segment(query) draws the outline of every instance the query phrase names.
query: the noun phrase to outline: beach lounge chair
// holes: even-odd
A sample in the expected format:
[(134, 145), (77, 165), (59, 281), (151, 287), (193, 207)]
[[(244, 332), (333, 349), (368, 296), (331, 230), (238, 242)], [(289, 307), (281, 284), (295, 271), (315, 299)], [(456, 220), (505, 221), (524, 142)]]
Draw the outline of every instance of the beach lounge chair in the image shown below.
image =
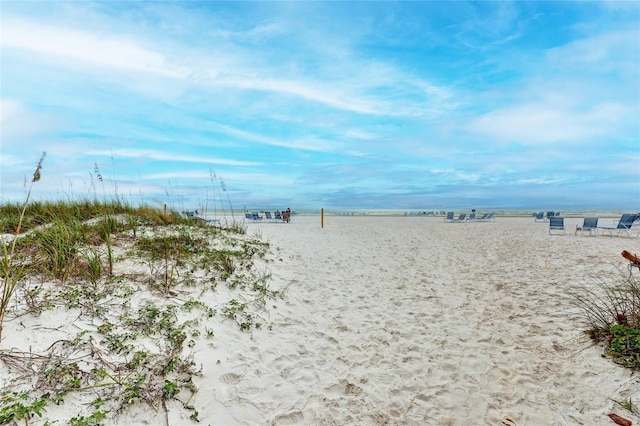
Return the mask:
[(553, 230), (554, 231), (562, 231), (563, 235), (565, 232), (564, 221), (563, 217), (550, 216), (548, 219), (549, 219), (549, 234), (551, 234)]
[(582, 226), (576, 224), (576, 229), (575, 234), (576, 236), (578, 232), (580, 232), (582, 236), (584, 233), (588, 231), (590, 236), (594, 231), (597, 236), (597, 230), (598, 218), (591, 217), (588, 217), (584, 218)]
[(455, 222), (459, 222), (457, 223), (464, 222), (467, 214), (463, 213), (461, 214), (460, 214), (458, 218), (452, 221)]
[(252, 220), (255, 221), (261, 221), (263, 219), (259, 214), (258, 212), (252, 212)]
[[(604, 227), (598, 226), (597, 229), (608, 232), (610, 236), (614, 236), (619, 236), (624, 232), (628, 237), (632, 237), (630, 232), (634, 222), (640, 219), (640, 214), (623, 214), (618, 223), (615, 227)], [(636, 236), (640, 235), (640, 230)]]
[(468, 220), (471, 221), (476, 221), (476, 215), (475, 213), (471, 213), (469, 216)]
[(277, 221), (282, 221), (282, 215), (280, 211), (275, 211), (274, 214), (274, 220)]
[(555, 217), (555, 212), (553, 211), (548, 211), (546, 214), (546, 218), (548, 222), (551, 217)]
[(447, 214), (445, 220), (446, 221), (451, 222), (449, 221), (454, 221), (454, 212), (447, 212)]
[(192, 220), (201, 222), (202, 223), (209, 223), (204, 218), (199, 216), (197, 210), (193, 211), (185, 211), (184, 213), (187, 218)]
[(270, 222), (273, 221), (273, 218), (270, 211), (266, 211), (264, 212), (265, 216), (265, 219)]
[(544, 222), (545, 220), (544, 212), (539, 212), (534, 215), (534, 219), (537, 223), (537, 221), (541, 221)]

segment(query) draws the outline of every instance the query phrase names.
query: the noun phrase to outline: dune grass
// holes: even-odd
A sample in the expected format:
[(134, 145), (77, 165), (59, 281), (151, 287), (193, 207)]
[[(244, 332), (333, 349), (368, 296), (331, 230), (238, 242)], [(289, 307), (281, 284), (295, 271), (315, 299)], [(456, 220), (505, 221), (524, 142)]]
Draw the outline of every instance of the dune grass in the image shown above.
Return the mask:
[[(267, 309), (266, 299), (282, 296), (282, 292), (269, 287), (269, 272), (255, 266), (256, 259), (266, 262), (269, 245), (247, 235), (243, 222), (230, 221), (215, 227), (173, 212), (146, 206), (130, 206), (116, 199), (45, 202), (30, 202), (30, 189), (24, 204), (0, 204), (3, 255), (0, 270), (3, 286), (0, 327), (8, 320), (12, 326), (0, 329), (0, 340), (48, 311), (73, 314), (82, 327), (62, 338), (53, 336), (39, 353), (29, 346), (0, 349), (0, 360), (16, 378), (0, 391), (0, 424), (19, 422), (31, 424), (40, 417), (43, 424), (95, 425), (114, 420), (136, 404), (149, 404), (155, 411), (166, 410), (166, 401), (178, 400), (192, 422), (199, 422), (197, 409), (190, 402), (197, 390), (194, 380), (201, 372), (191, 356), (192, 348), (214, 342), (221, 322), (230, 321), (242, 333), (262, 328), (261, 313)], [(85, 408), (69, 418), (50, 420), (49, 411), (70, 399)], [(220, 284), (227, 287), (225, 300), (215, 295)], [(43, 156), (34, 175), (33, 184), (39, 179)], [(131, 263), (141, 266), (132, 271)]]
[[(2, 339), (3, 325), (4, 321), (10, 301), (17, 287), (23, 278), (25, 262), (16, 254), (17, 238), (25, 221), (26, 211), (29, 205), (33, 184), (37, 182), (41, 179), (41, 172), (44, 160), (47, 152), (43, 152), (37, 165), (30, 183), (24, 203), (13, 210), (13, 218), (7, 222), (14, 224), (13, 230), (15, 237), (9, 245), (2, 241), (2, 257), (0, 260), (0, 274), (2, 274), (0, 301), (0, 342)], [(4, 218), (0, 216), (0, 223), (4, 223)]]
[(610, 282), (603, 282), (597, 290), (584, 290), (574, 296), (590, 327), (587, 331), (593, 341), (604, 346), (605, 354), (617, 364), (640, 372), (640, 274), (636, 274), (633, 270), (628, 273), (622, 272)]

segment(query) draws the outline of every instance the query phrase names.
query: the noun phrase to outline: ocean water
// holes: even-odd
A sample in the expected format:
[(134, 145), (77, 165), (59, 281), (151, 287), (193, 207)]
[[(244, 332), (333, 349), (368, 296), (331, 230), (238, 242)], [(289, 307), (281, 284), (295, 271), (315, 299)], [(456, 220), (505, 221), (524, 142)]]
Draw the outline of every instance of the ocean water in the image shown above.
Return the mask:
[[(457, 208), (433, 209), (362, 209), (337, 208), (333, 209), (324, 209), (324, 216), (400, 216), (413, 217), (418, 216), (445, 217), (447, 212), (453, 211), (456, 216), (461, 213), (471, 214), (471, 209)], [(479, 208), (475, 210), (477, 216), (481, 216), (485, 213), (492, 212), (497, 216), (516, 216), (529, 217), (536, 212), (545, 212), (545, 216), (548, 211), (560, 212), (560, 216), (567, 217), (585, 217), (618, 218), (625, 213), (636, 213), (633, 211), (612, 209), (608, 210), (604, 209), (589, 209), (557, 210), (540, 208), (536, 210), (512, 209), (485, 209)], [(210, 210), (206, 211), (199, 211), (199, 216), (207, 218), (219, 218), (223, 217), (236, 218), (244, 218), (246, 212), (257, 212), (263, 217), (265, 208), (248, 208), (239, 210), (229, 211), (219, 209), (215, 211)], [(294, 215), (321, 215), (321, 209), (292, 209)], [(271, 209), (272, 214), (276, 209)]]

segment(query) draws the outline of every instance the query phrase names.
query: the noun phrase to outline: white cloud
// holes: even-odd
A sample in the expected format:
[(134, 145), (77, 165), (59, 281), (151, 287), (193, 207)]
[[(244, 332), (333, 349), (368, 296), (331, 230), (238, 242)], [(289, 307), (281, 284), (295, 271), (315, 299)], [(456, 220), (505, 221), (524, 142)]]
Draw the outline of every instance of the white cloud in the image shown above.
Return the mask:
[(472, 132), (488, 137), (497, 142), (514, 142), (526, 144), (543, 144), (556, 142), (575, 143), (587, 143), (599, 139), (614, 139), (621, 135), (640, 131), (640, 109), (638, 104), (640, 69), (640, 51), (638, 47), (638, 29), (614, 31), (576, 40), (549, 50), (537, 67), (535, 77), (520, 81), (518, 85), (504, 86), (493, 93), (498, 107), (471, 120), (467, 128)]
[(6, 122), (10, 119), (16, 116), (25, 110), (24, 109), (20, 101), (14, 99), (4, 98), (0, 98), (0, 123), (4, 126)]
[(231, 126), (217, 123), (212, 123), (214, 129), (240, 140), (253, 142), (258, 144), (313, 151), (319, 151), (323, 152), (336, 150), (333, 143), (308, 136), (301, 138), (297, 138), (293, 140), (287, 139), (282, 139), (264, 136), (264, 135), (235, 128)]
[[(18, 99), (2, 98), (0, 101), (0, 114), (1, 118), (0, 123), (2, 146), (6, 150), (10, 147), (27, 148), (24, 145), (24, 138), (27, 137), (46, 133), (60, 129), (63, 125), (65, 120), (53, 113), (40, 112), (31, 110), (23, 101)], [(28, 148), (33, 148), (35, 144), (31, 143)]]
[(628, 111), (623, 105), (615, 104), (598, 105), (585, 111), (581, 110), (579, 106), (562, 107), (551, 102), (547, 103), (527, 103), (495, 110), (479, 117), (471, 122), (468, 127), (470, 131), (487, 136), (498, 142), (517, 142), (525, 144), (534, 144), (560, 142), (570, 142), (583, 143), (587, 140), (614, 132), (616, 126), (622, 117), (628, 116)]
[[(220, 179), (229, 185), (230, 182), (233, 187), (248, 185), (252, 187), (265, 186), (273, 190), (280, 186), (287, 188), (291, 183), (292, 177), (288, 174), (266, 173), (240, 173), (227, 172), (218, 174), (215, 184), (218, 185)], [(143, 180), (177, 180), (186, 179), (195, 180), (201, 182), (206, 186), (214, 184), (211, 181), (211, 174), (207, 171), (181, 171), (177, 172), (170, 172), (150, 173), (142, 176)]]
[(3, 19), (1, 46), (5, 48), (23, 49), (47, 55), (52, 55), (73, 60), (77, 62), (90, 63), (111, 68), (140, 72), (151, 73), (174, 78), (184, 78), (189, 74), (186, 69), (174, 66), (161, 54), (141, 46), (134, 39), (124, 36), (100, 34), (68, 28), (63, 28), (15, 19)]
[(144, 149), (116, 149), (112, 150), (89, 150), (86, 155), (119, 158), (134, 158), (144, 160), (167, 161), (182, 163), (194, 163), (213, 164), (237, 166), (257, 166), (263, 164), (258, 162), (242, 161), (205, 156), (190, 156)]
[[(343, 64), (348, 69), (359, 69), (360, 77), (345, 79), (338, 75), (330, 84), (318, 80), (274, 77), (280, 64), (255, 66), (261, 60), (248, 56), (241, 56), (242, 50), (232, 54), (214, 47), (212, 51), (196, 51), (189, 46), (184, 46), (179, 65), (172, 60), (173, 55), (168, 52), (162, 52), (145, 47), (149, 42), (126, 35), (104, 34), (78, 29), (57, 27), (13, 18), (3, 19), (1, 44), (4, 49), (20, 49), (62, 59), (64, 67), (73, 68), (83, 64), (124, 71), (150, 74), (182, 80), (188, 78), (193, 82), (210, 86), (226, 86), (247, 90), (265, 91), (294, 96), (334, 108), (363, 114), (384, 115), (415, 115), (416, 111), (410, 111), (408, 105), (398, 106), (377, 97), (367, 97), (358, 92), (373, 89), (380, 84), (392, 86), (395, 82), (408, 80), (397, 75), (374, 76), (370, 68), (353, 61)], [(421, 83), (422, 87), (418, 88), (431, 96), (440, 96), (438, 87)], [(166, 90), (166, 87), (153, 86), (158, 90)]]
[(478, 181), (482, 176), (478, 173), (471, 173), (459, 170), (453, 169), (430, 169), (425, 171), (432, 176), (446, 178), (447, 181), (451, 180), (451, 179), (463, 181), (469, 181), (474, 182)]
[(235, 76), (218, 79), (218, 83), (249, 90), (256, 90), (269, 91), (292, 95), (330, 106), (336, 108), (366, 114), (382, 114), (383, 112), (375, 102), (362, 99), (344, 92), (340, 92), (334, 87), (330, 87), (320, 83), (304, 83), (300, 81), (284, 80), (279, 80), (270, 78), (248, 77), (241, 77)]
[(637, 75), (640, 61), (640, 52), (638, 48), (638, 40), (640, 36), (640, 30), (637, 26), (631, 29), (624, 29), (599, 34), (579, 39), (558, 47), (550, 49), (547, 53), (545, 59), (548, 65), (571, 71), (581, 72), (586, 70), (595, 75), (609, 73), (613, 71), (631, 71)]
[(617, 10), (626, 13), (631, 13), (635, 12), (636, 13), (640, 12), (640, 5), (637, 1), (631, 0), (603, 0), (599, 3), (607, 9)]

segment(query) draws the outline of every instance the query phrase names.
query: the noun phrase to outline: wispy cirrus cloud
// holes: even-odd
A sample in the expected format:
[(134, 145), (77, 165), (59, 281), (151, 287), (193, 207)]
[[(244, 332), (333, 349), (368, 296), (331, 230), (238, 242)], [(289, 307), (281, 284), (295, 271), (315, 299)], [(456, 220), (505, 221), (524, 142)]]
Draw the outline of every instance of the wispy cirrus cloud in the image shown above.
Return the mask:
[(238, 166), (256, 166), (262, 164), (258, 162), (246, 161), (241, 161), (229, 159), (218, 158), (210, 156), (205, 157), (193, 155), (182, 155), (174, 153), (148, 149), (116, 149), (112, 150), (89, 150), (86, 154), (90, 156), (101, 157), (129, 158), (140, 159), (144, 161), (167, 161), (183, 163), (189, 163), (212, 164)]
[[(261, 64), (257, 69), (253, 67), (255, 60), (247, 58), (242, 59), (237, 53), (230, 54), (227, 50), (217, 52), (213, 57), (220, 58), (220, 63), (206, 59), (200, 59), (197, 51), (188, 46), (184, 46), (186, 52), (190, 52), (179, 64), (175, 58), (179, 46), (173, 46), (168, 52), (162, 52), (156, 42), (125, 34), (104, 34), (83, 29), (64, 28), (21, 19), (10, 18), (3, 21), (3, 36), (1, 41), (3, 48), (27, 51), (51, 58), (61, 58), (60, 66), (71, 68), (90, 66), (152, 75), (179, 80), (189, 79), (193, 83), (214, 87), (223, 86), (244, 90), (265, 91), (300, 98), (330, 107), (363, 114), (386, 115), (397, 115), (416, 114), (404, 108), (398, 108), (384, 98), (360, 94), (374, 88), (392, 87), (399, 80), (396, 76), (388, 75), (383, 79), (373, 79), (370, 70), (365, 77), (350, 81), (339, 78), (330, 82), (293, 77), (279, 78), (278, 66)], [(423, 94), (431, 96), (442, 90), (423, 82), (418, 83), (423, 87), (411, 89), (419, 96)]]
[(552, 102), (540, 102), (536, 103), (527, 103), (498, 109), (482, 115), (471, 122), (468, 127), (471, 132), (488, 137), (499, 142), (515, 142), (534, 145), (561, 142), (576, 144), (580, 144), (592, 139), (615, 133), (619, 124), (627, 120), (634, 111), (621, 104), (600, 104), (586, 110), (580, 105), (575, 105), (563, 107)]
[(605, 140), (640, 131), (640, 106), (637, 101), (640, 96), (640, 52), (636, 41), (640, 35), (639, 29), (617, 30), (577, 39), (569, 43), (547, 50), (540, 63), (535, 65), (536, 76), (521, 79), (520, 84), (503, 86), (499, 106), (480, 113), (469, 122), (468, 131), (501, 142), (516, 142), (526, 144), (546, 144), (556, 142), (575, 144), (593, 144)]
[(17, 19), (3, 20), (2, 39), (1, 44), (3, 48), (27, 50), (41, 54), (56, 56), (72, 60), (76, 63), (86, 63), (104, 67), (154, 74), (175, 78), (185, 78), (188, 74), (188, 70), (174, 66), (162, 54), (144, 47), (135, 39), (121, 35), (110, 35), (69, 28), (65, 28)]

